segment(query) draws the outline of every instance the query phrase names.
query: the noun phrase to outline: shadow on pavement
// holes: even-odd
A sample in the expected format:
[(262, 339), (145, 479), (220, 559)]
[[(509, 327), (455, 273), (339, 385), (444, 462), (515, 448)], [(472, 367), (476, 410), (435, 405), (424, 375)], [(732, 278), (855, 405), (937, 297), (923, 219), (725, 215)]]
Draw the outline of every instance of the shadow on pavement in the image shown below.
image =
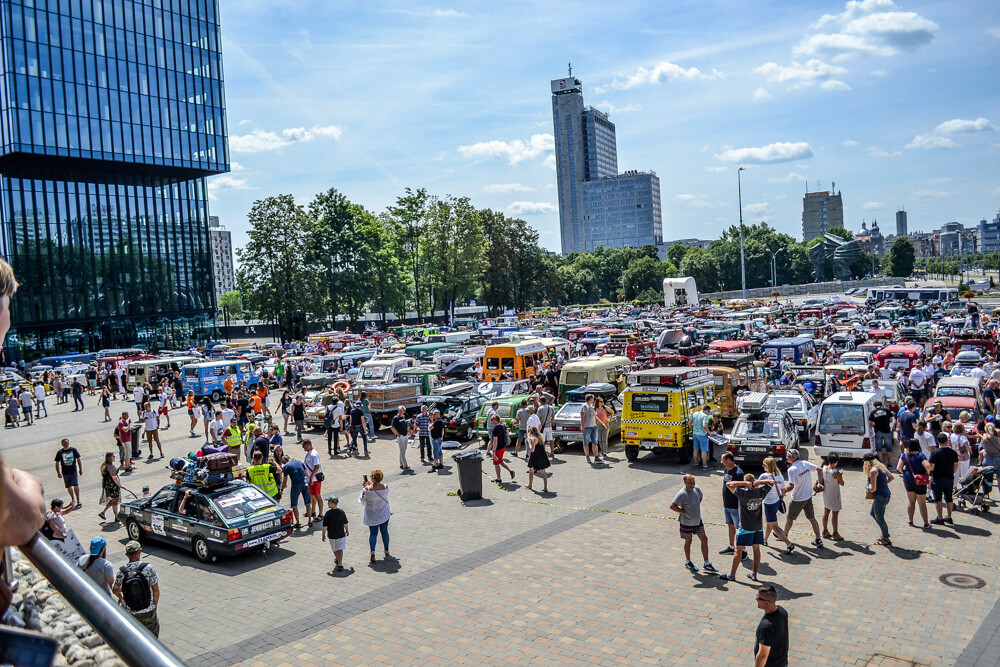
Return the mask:
[(463, 507), (486, 507), (491, 506), (494, 504), (492, 500), (485, 498), (480, 499), (472, 500), (462, 502)]
[(370, 569), (374, 571), (389, 574), (394, 574), (399, 572), (401, 568), (399, 560), (394, 557), (390, 556), (374, 562), (370, 562), (369, 565)]

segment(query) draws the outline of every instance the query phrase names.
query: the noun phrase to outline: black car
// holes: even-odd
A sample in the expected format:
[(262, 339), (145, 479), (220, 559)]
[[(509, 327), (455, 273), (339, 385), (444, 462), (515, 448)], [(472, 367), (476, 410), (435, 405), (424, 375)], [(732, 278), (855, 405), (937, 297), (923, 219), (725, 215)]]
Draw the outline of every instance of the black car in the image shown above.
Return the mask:
[(123, 503), (118, 516), (124, 524), (130, 539), (141, 541), (149, 539), (181, 545), (192, 550), (201, 562), (214, 561), (220, 555), (236, 555), (254, 548), (267, 549), (292, 533), (292, 514), (253, 484), (236, 479), (207, 484), (187, 483), (166, 485), (150, 498)]
[(459, 396), (428, 397), (427, 402), (429, 411), (436, 409), (441, 411), (442, 418), (446, 424), (446, 435), (463, 442), (470, 440), (473, 436), (473, 423), (481, 407), (487, 400), (484, 396), (467, 394)]

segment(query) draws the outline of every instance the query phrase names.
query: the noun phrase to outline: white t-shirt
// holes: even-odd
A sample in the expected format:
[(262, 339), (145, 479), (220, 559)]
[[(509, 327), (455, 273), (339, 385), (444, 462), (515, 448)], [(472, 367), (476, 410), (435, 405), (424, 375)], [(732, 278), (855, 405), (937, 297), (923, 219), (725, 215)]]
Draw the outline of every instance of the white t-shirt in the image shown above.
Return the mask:
[(43, 401), (46, 395), (44, 385), (36, 385), (34, 389), (35, 398), (39, 401)]
[(304, 456), (304, 464), (306, 468), (307, 478), (307, 482), (311, 481), (310, 476), (314, 469), (316, 473), (321, 472), (321, 465), (319, 456), (316, 450), (312, 449)]
[(144, 421), (144, 429), (147, 431), (153, 431), (158, 429), (158, 419), (155, 411), (149, 410), (142, 413), (141, 417)]
[(224, 421), (217, 418), (209, 423), (209, 429), (214, 439), (221, 441), (223, 431), (228, 427), (224, 425)]
[(798, 460), (787, 469), (789, 483), (795, 484), (791, 492), (791, 497), (793, 501), (804, 501), (809, 499), (813, 496), (812, 483), (812, 471), (819, 470), (818, 466), (808, 461)]
[(909, 379), (909, 386), (914, 389), (918, 390), (923, 388), (926, 379), (922, 371), (918, 368), (914, 368), (910, 374)]
[(759, 476), (758, 480), (774, 480), (776, 483), (770, 486), (768, 494), (763, 500), (764, 504), (770, 505), (780, 502), (780, 494), (784, 491), (785, 483), (784, 477), (779, 473), (776, 478), (769, 473), (765, 472)]
[(228, 427), (232, 420), (236, 415), (235, 411), (230, 408), (224, 408), (221, 413), (221, 419), (222, 423)]
[(936, 447), (936, 441), (934, 436), (930, 430), (926, 430), (922, 433), (914, 432), (914, 438), (918, 440), (922, 453), (929, 459), (931, 454)]
[(138, 403), (142, 402), (145, 394), (144, 389), (140, 385), (136, 385), (133, 390), (134, 400), (137, 404)]
[(880, 371), (881, 379), (887, 380), (891, 378), (893, 374), (893, 370), (887, 366), (884, 366)]
[(539, 418), (536, 414), (532, 413), (527, 420), (527, 427), (529, 431), (533, 427), (534, 427), (541, 431), (541, 423)]

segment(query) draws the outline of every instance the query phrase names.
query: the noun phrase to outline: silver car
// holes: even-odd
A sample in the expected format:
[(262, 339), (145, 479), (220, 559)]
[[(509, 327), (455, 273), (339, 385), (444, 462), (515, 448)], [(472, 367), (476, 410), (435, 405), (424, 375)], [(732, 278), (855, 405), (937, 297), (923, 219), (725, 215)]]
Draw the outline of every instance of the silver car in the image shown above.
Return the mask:
[(808, 441), (810, 437), (815, 430), (819, 412), (819, 405), (809, 393), (794, 391), (778, 391), (768, 396), (767, 403), (768, 410), (779, 412), (784, 411), (790, 416), (796, 427), (800, 440)]

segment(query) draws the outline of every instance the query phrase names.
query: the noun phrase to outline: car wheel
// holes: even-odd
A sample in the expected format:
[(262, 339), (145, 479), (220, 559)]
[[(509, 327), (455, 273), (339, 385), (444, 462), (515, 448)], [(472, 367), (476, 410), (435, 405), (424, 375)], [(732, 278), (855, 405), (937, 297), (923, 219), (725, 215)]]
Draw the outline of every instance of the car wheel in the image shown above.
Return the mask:
[(143, 530), (137, 520), (129, 519), (126, 523), (126, 529), (130, 540), (142, 541), (143, 537)]
[(200, 562), (205, 563), (213, 560), (213, 557), (206, 540), (202, 537), (196, 536), (193, 541), (193, 546), (194, 554)]
[(625, 456), (628, 462), (634, 462), (638, 459), (639, 453), (639, 446), (631, 445), (625, 445)]
[(693, 457), (693, 443), (689, 442), (682, 446), (678, 454), (678, 462), (683, 465), (691, 462)]
[(213, 403), (217, 403), (221, 400), (222, 396), (221, 392), (218, 390), (214, 390), (211, 394), (211, 399)]

